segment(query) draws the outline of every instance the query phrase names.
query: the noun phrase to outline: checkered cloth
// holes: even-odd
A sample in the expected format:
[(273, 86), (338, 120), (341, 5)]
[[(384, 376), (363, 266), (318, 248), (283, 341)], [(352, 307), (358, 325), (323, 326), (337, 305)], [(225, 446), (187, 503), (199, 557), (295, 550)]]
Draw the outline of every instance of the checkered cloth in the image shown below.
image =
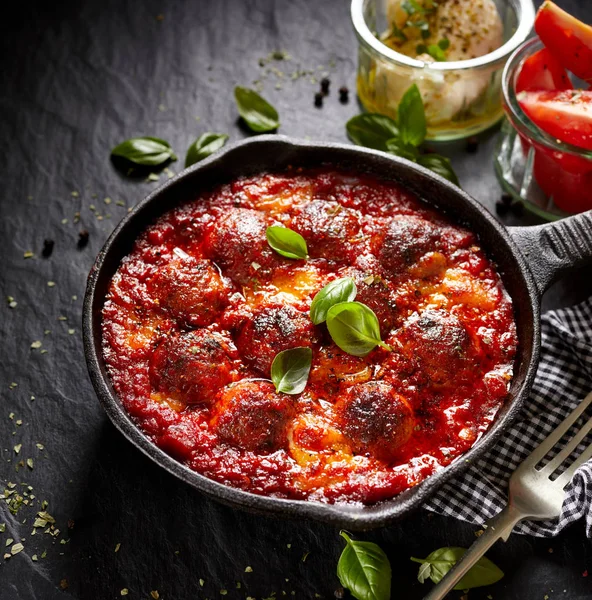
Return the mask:
[[(425, 507), (429, 510), (480, 525), (497, 514), (507, 503), (508, 480), (513, 471), (532, 451), (592, 390), (592, 297), (578, 306), (547, 312), (542, 319), (542, 339), (541, 360), (532, 392), (518, 419), (487, 456), (479, 460), (461, 476), (446, 484)], [(550, 521), (524, 521), (515, 527), (514, 532), (542, 537), (554, 536), (571, 522), (585, 518), (587, 536), (592, 538), (592, 459), (578, 469), (566, 491), (566, 496), (559, 519)], [(584, 449), (586, 438), (579, 449)]]

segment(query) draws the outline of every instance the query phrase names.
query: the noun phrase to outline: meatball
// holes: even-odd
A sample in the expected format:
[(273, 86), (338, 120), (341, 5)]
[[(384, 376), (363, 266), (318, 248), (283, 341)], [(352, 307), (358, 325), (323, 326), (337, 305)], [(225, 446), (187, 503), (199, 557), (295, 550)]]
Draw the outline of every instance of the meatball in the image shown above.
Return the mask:
[(335, 412), (341, 429), (350, 440), (353, 450), (358, 453), (369, 454), (377, 459), (389, 462), (395, 458), (397, 449), (408, 440), (412, 433), (415, 423), (413, 412), (406, 399), (395, 392), (391, 385), (382, 381), (371, 381), (351, 386), (335, 404)]
[(244, 361), (265, 376), (269, 376), (273, 360), (278, 353), (289, 348), (305, 346), (310, 347), (316, 336), (315, 329), (307, 314), (299, 311), (291, 305), (272, 304), (261, 308), (239, 326), (235, 339), (237, 347)]
[(274, 386), (268, 381), (243, 380), (220, 391), (210, 422), (211, 427), (224, 442), (242, 449), (255, 452), (270, 452), (287, 447), (287, 426), (295, 414), (294, 401), (290, 396), (276, 393)]
[(211, 262), (206, 259), (198, 260), (188, 256), (187, 258), (177, 259), (158, 270), (152, 282), (161, 307), (168, 311), (185, 324), (195, 327), (200, 327), (210, 325), (220, 313), (228, 303), (229, 287)]
[(212, 404), (218, 390), (237, 378), (234, 361), (238, 358), (236, 349), (228, 338), (221, 334), (203, 329), (184, 333), (176, 333), (165, 338), (154, 350), (150, 363), (150, 379), (154, 390), (187, 404)]
[(346, 259), (345, 253), (351, 246), (350, 240), (358, 233), (360, 226), (358, 214), (351, 209), (344, 208), (335, 201), (315, 200), (299, 207), (292, 218), (291, 227), (305, 238), (310, 256), (314, 258), (325, 258), (333, 260)]
[(463, 369), (472, 367), (470, 356), (474, 349), (469, 335), (464, 326), (456, 316), (443, 310), (429, 309), (420, 314), (416, 314), (409, 318), (404, 326), (397, 334), (397, 339), (402, 353), (407, 359), (411, 360), (421, 376), (427, 378), (430, 382), (438, 385), (451, 384), (460, 376)]
[(412, 216), (400, 216), (390, 221), (386, 230), (383, 235), (379, 236), (374, 240), (373, 249), (381, 264), (390, 274), (398, 275), (429, 251), (434, 251), (440, 249), (441, 232), (437, 226), (420, 217)]
[(269, 224), (263, 214), (255, 210), (240, 208), (234, 208), (227, 211), (212, 223), (205, 238), (205, 246), (206, 254), (217, 264), (221, 267), (230, 278), (243, 285), (254, 279), (265, 279), (284, 260), (269, 247), (266, 237), (266, 229)]
[(396, 300), (397, 296), (392, 284), (378, 275), (367, 273), (353, 267), (349, 267), (339, 272), (340, 277), (352, 277), (356, 283), (357, 291), (356, 300), (366, 305), (373, 310), (379, 321), (381, 333), (386, 336), (392, 328), (396, 321), (398, 313)]

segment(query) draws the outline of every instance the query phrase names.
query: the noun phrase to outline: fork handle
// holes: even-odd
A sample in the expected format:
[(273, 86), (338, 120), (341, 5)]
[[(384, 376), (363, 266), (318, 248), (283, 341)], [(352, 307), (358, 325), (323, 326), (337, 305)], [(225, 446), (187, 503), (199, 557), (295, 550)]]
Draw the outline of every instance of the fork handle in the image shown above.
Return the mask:
[(458, 562), (430, 592), (425, 596), (423, 600), (442, 600), (498, 539), (508, 540), (507, 539), (516, 523), (527, 516), (520, 512), (515, 507), (508, 505), (496, 516), (489, 521), (484, 532), (470, 547)]

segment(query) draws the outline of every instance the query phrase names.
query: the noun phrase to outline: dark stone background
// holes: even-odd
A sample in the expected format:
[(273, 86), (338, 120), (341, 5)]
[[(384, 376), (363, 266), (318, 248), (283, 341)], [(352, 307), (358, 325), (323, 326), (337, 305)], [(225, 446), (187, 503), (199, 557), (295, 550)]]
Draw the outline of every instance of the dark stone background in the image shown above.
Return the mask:
[[(338, 583), (334, 570), (342, 545), (336, 529), (316, 523), (277, 521), (230, 510), (206, 499), (152, 464), (118, 434), (104, 416), (87, 377), (80, 334), (81, 305), (86, 275), (97, 252), (118, 220), (157, 184), (125, 179), (111, 167), (108, 151), (118, 142), (135, 135), (155, 135), (169, 140), (182, 158), (189, 143), (204, 130), (227, 132), (234, 141), (247, 135), (238, 125), (232, 91), (235, 84), (249, 85), (262, 74), (258, 59), (279, 48), (290, 52), (293, 60), (276, 65), (288, 74), (298, 68), (331, 73), (332, 93), (321, 110), (312, 105), (317, 85), (308, 76), (288, 82), (270, 75), (264, 83), (265, 95), (280, 109), (282, 134), (345, 142), (344, 122), (359, 110), (353, 93), (356, 63), (356, 41), (350, 25), (347, 0), (207, 1), (68, 0), (57, 3), (14, 3), (2, 13), (0, 88), (2, 157), (0, 219), (0, 477), (3, 490), (9, 482), (37, 497), (13, 516), (0, 502), (1, 549), (9, 537), (24, 541), (25, 551), (0, 564), (0, 599), (117, 599), (122, 588), (129, 588), (129, 599), (145, 599), (156, 589), (164, 600), (218, 598), (221, 587), (229, 590), (227, 598), (287, 596), (332, 598)], [(513, 536), (507, 544), (498, 544), (489, 554), (506, 572), (506, 577), (494, 587), (469, 592), (470, 599), (522, 600), (592, 598), (592, 578), (582, 576), (592, 565), (592, 549), (580, 523), (552, 541)], [(399, 524), (362, 537), (381, 543), (393, 565), (393, 598), (420, 599), (425, 589), (416, 580), (417, 566), (408, 561), (410, 555), (423, 556), (443, 545), (470, 545), (478, 528), (421, 511)], [(449, 149), (464, 188), (492, 209), (500, 194), (491, 163), (497, 131), (483, 137), (477, 154), (467, 154), (462, 146)], [(591, 277), (581, 272), (556, 286), (545, 298), (545, 306), (566, 306), (592, 293)], [(31, 535), (32, 522), (44, 499), (61, 533)], [(563, 0), (560, 4), (583, 19), (592, 20), (589, 0)], [(348, 105), (338, 103), (336, 89), (346, 83), (353, 92)], [(40, 257), (44, 238), (56, 240), (51, 258)], [(77, 248), (78, 232), (84, 228), (90, 232), (89, 245)], [(33, 470), (17, 463), (28, 458), (35, 460)], [(6, 297), (13, 296), (18, 306), (10, 309)], [(34, 340), (42, 340), (42, 348), (29, 349)], [(170, 166), (175, 171), (182, 169), (182, 160)], [(36, 254), (29, 260), (22, 255), (29, 250)]]

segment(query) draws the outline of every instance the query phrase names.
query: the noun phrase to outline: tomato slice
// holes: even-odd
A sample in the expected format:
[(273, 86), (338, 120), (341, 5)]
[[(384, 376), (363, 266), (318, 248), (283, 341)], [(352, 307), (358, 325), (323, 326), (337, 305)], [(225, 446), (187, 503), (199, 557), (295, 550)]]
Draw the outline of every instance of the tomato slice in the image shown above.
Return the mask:
[(539, 90), (565, 90), (573, 88), (572, 84), (566, 71), (561, 64), (550, 52), (547, 48), (542, 48), (524, 60), (520, 68), (516, 84), (516, 91), (518, 92), (526, 90), (530, 91)]
[(535, 30), (545, 45), (564, 67), (583, 79), (592, 82), (592, 27), (580, 21), (560, 8), (550, 0), (546, 0), (538, 11), (535, 22)]
[(592, 151), (592, 91), (586, 90), (566, 90), (564, 91), (523, 91), (518, 94), (517, 98), (520, 105), (526, 114), (535, 124), (555, 138), (562, 141)]

